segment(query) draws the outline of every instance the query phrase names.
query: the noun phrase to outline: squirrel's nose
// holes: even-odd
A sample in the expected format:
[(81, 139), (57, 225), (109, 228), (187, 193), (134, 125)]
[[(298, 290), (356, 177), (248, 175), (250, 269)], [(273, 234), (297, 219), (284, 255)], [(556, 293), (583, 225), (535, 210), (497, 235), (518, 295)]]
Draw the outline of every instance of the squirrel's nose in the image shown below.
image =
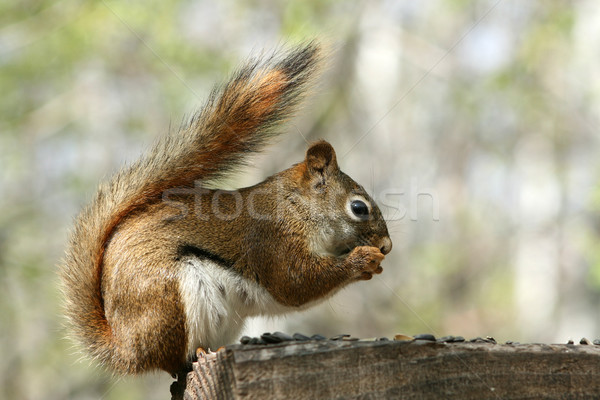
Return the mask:
[(392, 242), (390, 238), (388, 237), (384, 237), (381, 242), (380, 245), (380, 250), (384, 255), (389, 253), (391, 251), (392, 247)]

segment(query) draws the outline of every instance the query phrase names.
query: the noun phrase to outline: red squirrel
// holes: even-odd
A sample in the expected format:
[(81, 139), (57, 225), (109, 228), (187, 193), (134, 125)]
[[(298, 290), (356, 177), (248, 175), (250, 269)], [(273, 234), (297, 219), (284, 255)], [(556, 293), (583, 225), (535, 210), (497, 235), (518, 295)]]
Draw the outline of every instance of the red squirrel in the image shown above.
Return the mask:
[(380, 264), (392, 246), (384, 218), (368, 192), (339, 169), (333, 147), (323, 140), (309, 146), (304, 160), (254, 186), (232, 191), (214, 190), (216, 181), (243, 164), (248, 155), (259, 151), (275, 135), (281, 122), (291, 117), (314, 79), (323, 55), (318, 44), (313, 42), (257, 59), (239, 68), (225, 85), (215, 87), (203, 108), (179, 131), (163, 137), (149, 153), (101, 184), (95, 197), (76, 219), (60, 272), (69, 329), (88, 355), (114, 372), (134, 374), (159, 368), (173, 374), (190, 366), (198, 348), (214, 349), (234, 341), (248, 316), (275, 315), (312, 306), (348, 284), (383, 272)]

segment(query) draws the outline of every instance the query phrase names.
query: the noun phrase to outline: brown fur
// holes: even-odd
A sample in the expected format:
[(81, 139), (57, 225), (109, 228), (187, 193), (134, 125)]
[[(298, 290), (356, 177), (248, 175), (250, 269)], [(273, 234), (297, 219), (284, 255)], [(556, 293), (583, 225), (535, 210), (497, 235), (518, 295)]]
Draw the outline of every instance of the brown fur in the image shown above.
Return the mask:
[[(202, 188), (244, 162), (245, 155), (259, 150), (281, 121), (289, 117), (309, 84), (319, 58), (318, 46), (312, 43), (293, 51), (253, 62), (238, 71), (226, 85), (216, 89), (203, 109), (179, 132), (160, 141), (149, 155), (118, 174), (110, 181), (101, 185), (95, 199), (77, 218), (61, 271), (67, 316), (74, 336), (93, 357), (114, 371), (125, 373), (137, 373), (159, 368), (173, 373), (185, 367), (187, 342), (186, 319), (178, 281), (182, 266), (180, 260), (190, 252), (199, 251), (242, 276), (261, 285), (281, 304), (296, 307), (324, 297), (352, 281), (366, 279), (381, 271), (379, 264), (391, 246), (384, 220), (375, 204), (362, 188), (339, 170), (333, 148), (326, 142), (318, 142), (309, 148), (305, 160), (255, 186), (234, 192), (210, 191)], [(359, 195), (372, 205), (370, 219), (356, 222), (346, 211), (350, 195)], [(341, 224), (345, 227), (339, 237), (329, 234)]]

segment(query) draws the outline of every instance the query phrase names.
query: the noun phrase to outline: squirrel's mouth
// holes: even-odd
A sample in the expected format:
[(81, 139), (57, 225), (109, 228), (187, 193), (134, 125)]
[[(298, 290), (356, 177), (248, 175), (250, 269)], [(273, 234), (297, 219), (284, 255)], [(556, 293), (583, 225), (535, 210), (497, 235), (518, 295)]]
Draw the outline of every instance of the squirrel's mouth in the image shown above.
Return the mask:
[(339, 254), (340, 256), (344, 256), (350, 253), (353, 249), (349, 248), (345, 248), (347, 249), (343, 249)]
[(358, 241), (353, 238), (345, 241), (346, 242), (338, 242), (335, 249), (335, 253), (338, 257), (342, 257), (347, 255), (354, 250), (357, 246), (372, 246), (371, 242), (363, 241)]

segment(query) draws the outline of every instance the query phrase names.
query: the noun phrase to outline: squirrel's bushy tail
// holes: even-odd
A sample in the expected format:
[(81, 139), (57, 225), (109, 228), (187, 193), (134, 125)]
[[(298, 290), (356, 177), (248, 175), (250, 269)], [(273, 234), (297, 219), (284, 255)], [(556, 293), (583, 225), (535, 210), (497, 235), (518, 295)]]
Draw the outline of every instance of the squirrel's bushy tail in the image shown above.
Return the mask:
[(228, 82), (214, 89), (204, 107), (180, 131), (163, 137), (148, 155), (121, 171), (109, 181), (102, 184), (92, 203), (83, 210), (76, 220), (64, 261), (60, 269), (62, 288), (66, 300), (65, 308), (72, 334), (82, 344), (89, 355), (115, 370), (123, 372), (137, 372), (123, 358), (105, 316), (101, 288), (101, 274), (104, 250), (114, 229), (127, 215), (161, 199), (164, 191), (174, 187), (193, 186), (196, 181), (208, 182), (219, 178), (244, 162), (246, 156), (260, 150), (267, 140), (278, 133), (275, 129), (279, 123), (292, 115), (311, 81), (320, 60), (319, 46), (312, 42), (286, 52), (277, 52), (270, 56), (252, 60), (236, 72)]
[(293, 114), (299, 101), (306, 92), (319, 63), (320, 55), (318, 46), (313, 42), (308, 45), (286, 52), (274, 54), (266, 58), (253, 60), (237, 71), (227, 83), (213, 89), (205, 106), (194, 116), (183, 130), (176, 134), (167, 136), (156, 148), (149, 159), (149, 169), (154, 170), (153, 163), (159, 163), (156, 173), (161, 179), (170, 180), (177, 176), (172, 186), (190, 184), (195, 180), (200, 179), (204, 181), (217, 179), (242, 163), (249, 154), (260, 151), (269, 138), (279, 133), (275, 128), (284, 120)]

